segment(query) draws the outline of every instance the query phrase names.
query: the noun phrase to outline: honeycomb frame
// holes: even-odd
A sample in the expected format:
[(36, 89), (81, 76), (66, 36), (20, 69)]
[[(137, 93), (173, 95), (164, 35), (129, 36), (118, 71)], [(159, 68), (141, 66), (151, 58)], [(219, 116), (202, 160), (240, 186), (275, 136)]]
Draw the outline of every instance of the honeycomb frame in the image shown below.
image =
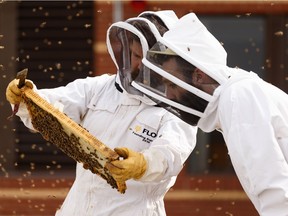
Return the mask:
[(119, 155), (96, 138), (80, 125), (75, 122), (63, 113), (50, 104), (30, 88), (23, 88), (22, 95), (22, 101), (25, 103), (30, 115), (32, 124), (35, 130), (36, 130), (42, 135), (44, 139), (55, 145), (67, 155), (79, 163), (83, 163), (83, 167), (100, 176), (113, 188), (116, 188), (121, 193), (125, 193), (126, 187), (125, 182), (117, 182), (105, 166), (106, 163), (116, 160), (119, 160)]

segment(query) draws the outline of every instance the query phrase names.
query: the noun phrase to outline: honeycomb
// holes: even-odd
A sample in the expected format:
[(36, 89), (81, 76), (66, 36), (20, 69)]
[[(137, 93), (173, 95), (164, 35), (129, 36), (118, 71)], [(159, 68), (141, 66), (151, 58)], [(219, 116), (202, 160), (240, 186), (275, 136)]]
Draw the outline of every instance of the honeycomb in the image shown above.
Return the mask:
[(66, 115), (55, 108), (30, 88), (26, 88), (22, 94), (22, 98), (28, 109), (33, 127), (42, 135), (44, 139), (54, 144), (64, 153), (78, 162), (83, 163), (83, 167), (90, 170), (91, 172), (100, 176), (113, 188), (117, 189), (121, 193), (125, 193), (126, 187), (125, 182), (117, 182), (105, 167), (105, 163), (119, 159), (119, 155), (96, 138), (90, 134), (87, 130), (75, 122)]

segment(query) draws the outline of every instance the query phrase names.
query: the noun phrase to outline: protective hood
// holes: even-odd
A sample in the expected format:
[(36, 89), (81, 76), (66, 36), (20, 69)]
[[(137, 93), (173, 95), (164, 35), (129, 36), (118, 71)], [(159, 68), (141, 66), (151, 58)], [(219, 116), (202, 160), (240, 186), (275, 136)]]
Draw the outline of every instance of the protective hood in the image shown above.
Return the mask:
[[(117, 22), (111, 25), (107, 32), (106, 40), (108, 51), (117, 68), (116, 82), (125, 93), (130, 97), (138, 99), (145, 103), (152, 104), (156, 104), (132, 86), (131, 85), (132, 80), (139, 80), (143, 79), (139, 75), (139, 71), (142, 66), (141, 60), (145, 56), (147, 52), (156, 42), (160, 38), (160, 34), (158, 30), (154, 24), (147, 19), (140, 17), (128, 19), (124, 22)], [(162, 11), (160, 12), (145, 12), (139, 15), (139, 16), (148, 14), (152, 14), (160, 19), (165, 25), (171, 22), (172, 23), (173, 19), (178, 19), (174, 12), (168, 11)], [(172, 24), (168, 25), (171, 26)]]
[(227, 60), (227, 54), (225, 50), (221, 44), (207, 29), (193, 12), (182, 17), (177, 23), (174, 27), (164, 34), (164, 35), (159, 41), (168, 47), (178, 55), (190, 63), (204, 72), (220, 84), (227, 81), (227, 80), (230, 75), (226, 70)]
[(173, 27), (178, 20), (178, 18), (174, 11), (172, 10), (165, 10), (161, 11), (146, 11), (141, 13), (138, 17), (144, 17), (146, 15), (153, 15), (159, 18), (166, 26), (169, 29), (173, 28)]
[[(132, 94), (137, 94), (137, 91), (134, 92), (133, 88), (130, 87), (129, 83), (131, 82), (132, 76), (136, 79), (138, 74), (139, 66), (139, 62), (141, 63), (142, 58), (146, 53), (149, 48), (148, 44), (145, 38), (140, 31), (128, 22), (117, 22), (110, 26), (107, 33), (107, 43), (108, 51), (118, 70), (120, 80), (120, 84), (124, 90)], [(153, 25), (153, 24), (146, 20), (141, 18), (135, 18), (129, 20), (134, 20), (146, 26)], [(154, 27), (155, 35), (157, 32), (155, 25)]]
[[(158, 41), (147, 53), (146, 57), (142, 61), (145, 66), (141, 72), (143, 77), (148, 77), (148, 79), (141, 82), (136, 81), (131, 84), (140, 91), (152, 98), (160, 105), (164, 107), (178, 116), (183, 120), (193, 125), (197, 125), (198, 121), (203, 115), (208, 103), (213, 100), (213, 96), (193, 86), (191, 81), (193, 71), (197, 68), (204, 72), (221, 85), (225, 83), (231, 75), (226, 64), (226, 52), (220, 43), (206, 28), (199, 20), (193, 12), (184, 16), (167, 32)], [(157, 83), (151, 82), (153, 76), (153, 80), (158, 80)], [(171, 68), (171, 64), (175, 66)]]

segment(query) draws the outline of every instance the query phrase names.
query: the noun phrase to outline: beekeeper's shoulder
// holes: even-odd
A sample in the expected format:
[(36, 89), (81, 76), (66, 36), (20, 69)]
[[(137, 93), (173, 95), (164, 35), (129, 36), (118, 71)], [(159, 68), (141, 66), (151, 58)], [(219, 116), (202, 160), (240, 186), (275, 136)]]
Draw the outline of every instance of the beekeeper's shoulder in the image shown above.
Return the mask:
[(86, 78), (87, 82), (91, 89), (98, 91), (104, 88), (105, 88), (105, 86), (112, 84), (115, 82), (115, 74), (110, 74), (106, 73), (108, 74), (103, 74), (101, 75), (88, 77)]

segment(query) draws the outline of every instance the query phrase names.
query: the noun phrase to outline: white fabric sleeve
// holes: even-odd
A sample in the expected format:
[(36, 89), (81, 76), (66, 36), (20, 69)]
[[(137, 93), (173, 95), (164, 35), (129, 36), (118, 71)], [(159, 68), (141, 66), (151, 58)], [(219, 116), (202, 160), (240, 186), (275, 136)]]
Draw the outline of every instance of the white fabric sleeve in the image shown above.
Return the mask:
[[(39, 94), (43, 98), (47, 101), (54, 106), (57, 105), (57, 106), (61, 105), (64, 113), (72, 119), (77, 123), (81, 121), (86, 112), (87, 106), (93, 96), (99, 92), (102, 88), (106, 80), (110, 78), (110, 76), (106, 74), (98, 77), (89, 77), (82, 79), (78, 79), (64, 86), (48, 89), (38, 89), (34, 84), (33, 90)], [(31, 129), (33, 129), (28, 111), (26, 108), (25, 104), (21, 103), (19, 109), (18, 113), (16, 115), (20, 117), (25, 126)]]
[[(138, 180), (145, 182), (150, 181), (155, 181), (155, 182), (175, 176), (177, 176), (182, 169), (185, 162), (191, 153), (195, 146), (196, 140), (197, 128), (189, 125), (177, 118), (172, 117), (169, 121), (163, 121), (165, 122), (159, 132), (160, 136), (155, 140), (153, 142), (150, 148), (147, 149), (142, 152), (146, 160), (147, 164), (147, 169), (144, 175)], [(171, 117), (170, 113), (168, 116)]]
[(143, 152), (144, 157), (147, 163), (147, 169), (144, 175), (142, 176), (141, 181), (154, 181), (161, 180), (162, 177), (166, 170), (167, 170), (168, 164), (164, 154), (162, 154), (159, 150), (155, 149), (150, 149)]

